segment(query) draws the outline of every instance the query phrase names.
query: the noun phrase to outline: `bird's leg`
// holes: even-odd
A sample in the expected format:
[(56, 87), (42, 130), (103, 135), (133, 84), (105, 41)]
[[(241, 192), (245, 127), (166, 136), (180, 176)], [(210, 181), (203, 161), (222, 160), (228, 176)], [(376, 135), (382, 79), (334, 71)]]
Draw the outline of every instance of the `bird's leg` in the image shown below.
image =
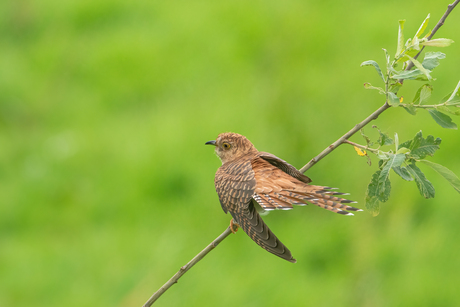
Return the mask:
[(235, 234), (237, 232), (239, 225), (237, 222), (236, 223), (232, 217), (232, 220), (230, 222), (230, 228), (232, 233)]

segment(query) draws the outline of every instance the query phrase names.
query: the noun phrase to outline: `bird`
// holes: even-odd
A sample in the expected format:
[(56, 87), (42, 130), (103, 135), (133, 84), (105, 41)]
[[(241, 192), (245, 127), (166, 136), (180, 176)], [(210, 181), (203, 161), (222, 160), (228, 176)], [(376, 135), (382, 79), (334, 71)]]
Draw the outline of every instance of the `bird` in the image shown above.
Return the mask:
[(349, 205), (357, 202), (337, 197), (349, 194), (332, 191), (336, 188), (309, 184), (312, 180), (285, 161), (270, 153), (258, 151), (250, 141), (244, 136), (236, 133), (228, 132), (219, 134), (216, 140), (209, 141), (204, 144), (215, 146), (215, 152), (220, 159), (222, 163), (216, 173), (214, 183), (223, 212), (231, 214), (230, 230), (234, 233), (241, 227), (246, 234), (256, 243), (265, 250), (292, 263), (296, 263), (289, 249), (279, 240), (262, 219), (260, 214), (273, 210), (287, 210), (292, 209), (294, 205), (304, 206), (308, 204), (313, 204), (330, 211), (343, 215), (353, 215), (350, 211), (363, 211)]

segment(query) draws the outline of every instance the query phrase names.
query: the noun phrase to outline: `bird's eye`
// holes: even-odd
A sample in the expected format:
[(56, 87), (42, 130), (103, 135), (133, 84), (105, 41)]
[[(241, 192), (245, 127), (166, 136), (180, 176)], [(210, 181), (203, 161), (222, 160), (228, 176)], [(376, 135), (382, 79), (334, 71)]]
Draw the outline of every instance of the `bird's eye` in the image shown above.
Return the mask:
[(222, 144), (222, 145), (224, 149), (230, 149), (231, 145), (229, 143), (225, 142)]

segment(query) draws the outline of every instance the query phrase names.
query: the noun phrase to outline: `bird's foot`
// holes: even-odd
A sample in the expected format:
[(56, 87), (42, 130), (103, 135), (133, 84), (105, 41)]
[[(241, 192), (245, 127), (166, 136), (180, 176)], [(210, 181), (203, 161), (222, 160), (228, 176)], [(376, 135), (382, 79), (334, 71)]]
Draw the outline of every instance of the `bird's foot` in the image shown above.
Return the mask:
[(233, 234), (235, 234), (237, 232), (239, 225), (238, 223), (234, 221), (234, 220), (233, 218), (230, 222), (230, 229)]

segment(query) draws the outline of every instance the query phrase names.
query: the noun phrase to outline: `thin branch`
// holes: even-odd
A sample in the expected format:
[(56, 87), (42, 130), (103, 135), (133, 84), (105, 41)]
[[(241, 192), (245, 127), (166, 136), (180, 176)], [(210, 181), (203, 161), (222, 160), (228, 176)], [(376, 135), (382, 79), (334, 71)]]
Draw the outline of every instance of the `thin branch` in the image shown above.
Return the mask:
[[(433, 29), (431, 33), (428, 37), (428, 40), (432, 40), (431, 39), (438, 30), (444, 23), (446, 19), (451, 12), (460, 1), (460, 0), (456, 0), (451, 4), (449, 4), (447, 10), (438, 22)], [(405, 70), (407, 71), (411, 69), (414, 65), (411, 61), (406, 68)], [(425, 47), (424, 45), (414, 58), (417, 59), (419, 55), (423, 52), (423, 51)], [(401, 82), (403, 80), (399, 80), (400, 83)]]
[(378, 149), (373, 149), (368, 146), (361, 145), (348, 140), (345, 140), (344, 143), (346, 143), (361, 149), (365, 150), (375, 153), (379, 152), (378, 151)]
[[(229, 226), (227, 229), (189, 262), (185, 265), (169, 280), (156, 292), (151, 297), (142, 307), (149, 307), (166, 291), (174, 284), (178, 282), (179, 278), (187, 272), (192, 267), (203, 258), (221, 242), (232, 232)], [(365, 119), (329, 146), (299, 170), (303, 173), (306, 171), (340, 145), (346, 142), (353, 145), (359, 145), (347, 140), (363, 127), (373, 120), (390, 107), (390, 106), (386, 101), (385, 104), (378, 109)], [(436, 32), (443, 24), (449, 14), (460, 1), (460, 0), (456, 0), (452, 4), (448, 5), (448, 9), (434, 28), (429, 38), (430, 40)], [(414, 57), (416, 59), (424, 48)], [(410, 70), (409, 66), (406, 70)], [(412, 63), (408, 65), (413, 65)]]
[(366, 125), (373, 120), (378, 118), (378, 116), (386, 110), (391, 107), (388, 103), (384, 102), (386, 103), (378, 109), (369, 116), (364, 120), (358, 124), (345, 134), (336, 141), (330, 145), (325, 149), (318, 155), (311, 160), (305, 165), (299, 171), (303, 173), (305, 172), (315, 164), (326, 156), (340, 145)]
[(424, 105), (406, 104), (401, 104), (398, 106), (403, 107), (407, 107), (424, 108), (431, 108), (435, 109), (442, 106), (456, 106), (460, 105), (460, 101), (459, 103), (450, 103), (452, 104), (443, 103), (435, 105)]
[[(185, 265), (181, 267), (179, 271), (169, 280), (156, 292), (152, 295), (148, 301), (142, 307), (149, 307), (167, 290), (173, 285), (178, 282), (179, 278), (183, 275), (192, 267), (203, 258), (221, 242), (232, 232), (229, 226), (224, 232), (213, 241), (204, 249), (198, 254), (189, 262)], [(236, 225), (234, 225), (234, 230), (236, 230)]]

